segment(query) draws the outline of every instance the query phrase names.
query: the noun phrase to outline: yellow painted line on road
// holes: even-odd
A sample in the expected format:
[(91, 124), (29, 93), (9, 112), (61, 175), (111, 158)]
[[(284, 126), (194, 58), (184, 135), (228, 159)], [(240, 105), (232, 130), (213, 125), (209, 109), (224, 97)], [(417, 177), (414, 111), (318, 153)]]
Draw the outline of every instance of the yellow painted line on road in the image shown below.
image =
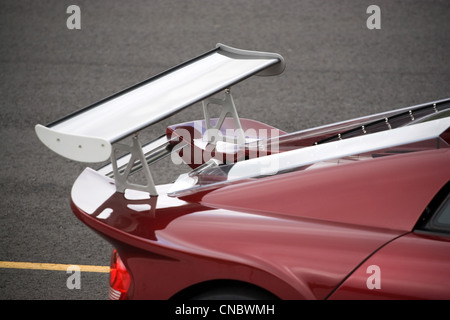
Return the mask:
[(107, 266), (84, 265), (66, 264), (40, 263), (20, 262), (0, 261), (0, 268), (18, 269), (39, 270), (67, 271), (69, 267), (75, 266), (79, 268), (81, 272), (88, 272), (109, 273), (111, 269)]

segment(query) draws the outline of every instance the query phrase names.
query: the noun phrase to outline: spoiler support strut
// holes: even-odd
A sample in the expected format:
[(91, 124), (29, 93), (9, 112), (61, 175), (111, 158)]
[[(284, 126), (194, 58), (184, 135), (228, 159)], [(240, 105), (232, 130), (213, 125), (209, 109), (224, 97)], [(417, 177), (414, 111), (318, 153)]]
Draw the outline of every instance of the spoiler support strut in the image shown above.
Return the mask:
[[(156, 196), (158, 195), (151, 172), (142, 150), (142, 147), (138, 139), (138, 133), (132, 139), (132, 144), (131, 146), (121, 143), (117, 143), (113, 145), (113, 150), (111, 156), (111, 161), (113, 168), (115, 183), (117, 192), (124, 193), (126, 189), (131, 189), (148, 192), (152, 196)], [(139, 161), (145, 177), (147, 184), (143, 185), (132, 183), (128, 180), (134, 166), (137, 161)], [(124, 151), (130, 154), (129, 160), (123, 172), (119, 172), (119, 167), (117, 163), (117, 151)]]
[[(219, 131), (227, 115), (231, 116), (235, 123), (236, 131), (238, 134), (238, 140), (241, 144), (245, 142), (245, 138), (244, 134), (233, 98), (232, 97), (230, 87), (225, 90), (225, 99), (209, 98), (202, 101), (206, 125), (208, 136), (208, 142), (213, 143), (217, 141)], [(211, 125), (211, 115), (208, 109), (209, 105), (217, 105), (222, 107), (221, 113), (215, 125)]]

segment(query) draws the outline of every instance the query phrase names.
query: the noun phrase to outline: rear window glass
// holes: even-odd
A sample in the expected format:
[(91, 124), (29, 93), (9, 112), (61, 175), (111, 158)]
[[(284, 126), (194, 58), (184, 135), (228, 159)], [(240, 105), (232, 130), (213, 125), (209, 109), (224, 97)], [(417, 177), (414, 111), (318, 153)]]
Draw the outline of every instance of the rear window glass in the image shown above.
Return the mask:
[(450, 232), (450, 196), (448, 196), (445, 203), (443, 205), (438, 212), (437, 216), (436, 217), (435, 222), (439, 227), (448, 229)]

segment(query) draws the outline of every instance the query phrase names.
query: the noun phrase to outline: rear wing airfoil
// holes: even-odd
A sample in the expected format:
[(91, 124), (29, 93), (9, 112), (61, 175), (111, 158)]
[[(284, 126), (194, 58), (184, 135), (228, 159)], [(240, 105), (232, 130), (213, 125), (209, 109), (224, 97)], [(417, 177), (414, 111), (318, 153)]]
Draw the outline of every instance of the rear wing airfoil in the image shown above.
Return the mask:
[(278, 74), (284, 71), (284, 60), (279, 54), (242, 50), (218, 44), (215, 49), (147, 80), (64, 118), (45, 126), (39, 124), (35, 127), (38, 137), (45, 145), (58, 154), (72, 160), (89, 163), (107, 160), (111, 154), (111, 144), (120, 140), (142, 129), (158, 122), (192, 105), (253, 75), (261, 75), (265, 76)]
[[(284, 71), (285, 63), (283, 58), (280, 54), (243, 50), (234, 48), (218, 43), (215, 49), (177, 66), (103, 100), (47, 125), (35, 125), (35, 132), (43, 144), (56, 153), (66, 158), (80, 162), (93, 163), (105, 161), (112, 157), (114, 150), (113, 144), (142, 130), (200, 101), (204, 103), (206, 99), (223, 90), (229, 91), (231, 86), (253, 75), (265, 76), (278, 75)], [(231, 115), (238, 121), (233, 102), (229, 99), (226, 106), (231, 111)], [(135, 144), (129, 152), (137, 154), (136, 149), (141, 148), (140, 144)], [(141, 160), (142, 151), (136, 156)], [(150, 190), (155, 190), (153, 185)]]

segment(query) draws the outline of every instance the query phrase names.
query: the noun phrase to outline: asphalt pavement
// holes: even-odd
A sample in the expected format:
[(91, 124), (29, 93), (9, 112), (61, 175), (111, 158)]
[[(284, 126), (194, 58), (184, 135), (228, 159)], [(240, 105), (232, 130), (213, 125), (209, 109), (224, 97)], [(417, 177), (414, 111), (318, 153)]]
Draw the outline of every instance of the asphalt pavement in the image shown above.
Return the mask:
[[(35, 136), (34, 125), (49, 123), (180, 63), (214, 48), (217, 42), (239, 48), (280, 53), (286, 60), (286, 71), (278, 77), (253, 77), (233, 87), (233, 95), (240, 117), (256, 119), (289, 132), (388, 110), (450, 97), (450, 2), (446, 0), (339, 0), (291, 0), (269, 1), (229, 0), (225, 1), (175, 0), (88, 1), (84, 0), (0, 0), (0, 7), (0, 164), (0, 261), (109, 266), (111, 246), (72, 215), (69, 204), (71, 185), (86, 165), (63, 159), (43, 146)], [(108, 299), (108, 273), (81, 272), (81, 289), (69, 289), (67, 285), (68, 274), (63, 271), (0, 268), (0, 299)], [(202, 118), (201, 105), (196, 105), (155, 126), (148, 134), (160, 135), (168, 124)], [(68, 29), (67, 22), (74, 22), (73, 12), (67, 13), (70, 4), (80, 7), (80, 29)], [(379, 29), (369, 29), (366, 22), (374, 22), (373, 12), (367, 13), (367, 8), (375, 3), (380, 9)], [(171, 179), (167, 167), (156, 169), (157, 182), (166, 182)]]

